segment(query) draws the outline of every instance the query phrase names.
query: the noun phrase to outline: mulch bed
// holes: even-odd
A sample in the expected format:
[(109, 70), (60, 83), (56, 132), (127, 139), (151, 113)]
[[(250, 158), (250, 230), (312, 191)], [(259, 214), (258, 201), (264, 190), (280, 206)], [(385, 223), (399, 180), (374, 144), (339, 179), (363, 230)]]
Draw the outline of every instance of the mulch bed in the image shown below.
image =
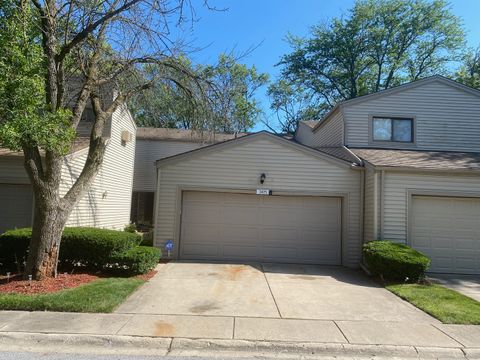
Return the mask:
[(6, 293), (27, 294), (29, 295), (51, 293), (67, 289), (71, 289), (98, 279), (98, 275), (83, 273), (77, 274), (60, 274), (55, 278), (50, 278), (40, 281), (34, 281), (24, 280), (22, 275), (17, 275), (11, 276), (9, 281), (4, 277), (0, 282), (0, 293)]
[(136, 278), (146, 281), (150, 280), (157, 272), (156, 270), (152, 270), (144, 274), (138, 275), (137, 274)]
[[(40, 281), (31, 281), (23, 279), (23, 275), (11, 275), (9, 280), (7, 280), (6, 276), (0, 276), (0, 294), (24, 294), (28, 295), (52, 293), (67, 289), (71, 289), (86, 284), (103, 277), (107, 276), (103, 274), (77, 273), (75, 274), (66, 273), (68, 274), (62, 273), (55, 278), (50, 278)], [(158, 272), (152, 269), (150, 272), (140, 275), (134, 277), (146, 281), (148, 281)]]

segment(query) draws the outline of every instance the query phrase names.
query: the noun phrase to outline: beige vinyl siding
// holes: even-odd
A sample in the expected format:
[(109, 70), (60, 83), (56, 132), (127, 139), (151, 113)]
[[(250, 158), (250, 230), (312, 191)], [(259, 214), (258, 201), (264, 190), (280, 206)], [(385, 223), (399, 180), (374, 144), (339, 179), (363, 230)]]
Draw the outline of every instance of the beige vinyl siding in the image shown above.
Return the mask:
[(377, 221), (377, 211), (375, 208), (377, 198), (376, 189), (377, 191), (376, 180), (376, 175), (375, 171), (371, 168), (367, 168), (365, 171), (365, 176), (364, 207), (364, 241), (368, 241), (377, 239), (377, 231), (376, 227)]
[(295, 134), (295, 138), (298, 142), (308, 146), (312, 146), (311, 145), (313, 137), (312, 127), (307, 125), (303, 122), (299, 122), (299, 125), (297, 129)]
[[(441, 81), (432, 81), (391, 94), (386, 94), (350, 104), (345, 104), (343, 111), (345, 117), (346, 137), (346, 146), (356, 147), (377, 146), (369, 143), (370, 131), (369, 121), (370, 116), (410, 116), (415, 117), (416, 127), (416, 149), (423, 149), (454, 151), (480, 151), (480, 97), (449, 85)], [(388, 147), (389, 143), (383, 142), (379, 147)], [(412, 144), (405, 144), (400, 147), (412, 148)], [(400, 144), (393, 145), (398, 148)]]
[(325, 124), (321, 125), (319, 129), (313, 132), (311, 128), (304, 124), (301, 124), (298, 132), (295, 137), (297, 141), (305, 145), (312, 147), (341, 146), (343, 146), (344, 138), (344, 131), (343, 116), (341, 110), (337, 110), (331, 117), (327, 119)]
[(402, 242), (408, 241), (408, 214), (410, 202), (409, 198), (414, 194), (420, 195), (424, 194), (458, 196), (467, 196), (473, 193), (480, 195), (480, 177), (476, 174), (469, 175), (461, 174), (407, 173), (388, 171), (385, 172), (384, 197), (384, 220), (383, 224), (384, 238), (391, 240)]
[[(155, 244), (162, 247), (166, 240), (178, 238), (178, 214), (181, 204), (178, 191), (180, 187), (187, 188), (242, 190), (254, 193), (256, 188), (267, 188), (278, 194), (283, 193), (303, 195), (334, 196), (345, 195), (344, 210), (343, 259), (343, 264), (349, 266), (358, 266), (361, 253), (361, 211), (360, 186), (362, 173), (342, 164), (322, 159), (286, 145), (280, 144), (278, 139), (272, 139), (265, 135), (256, 135), (256, 138), (246, 140), (203, 153), (191, 158), (186, 157), (175, 163), (165, 163), (158, 171), (156, 210)], [(259, 184), (260, 173), (266, 173), (266, 180), (264, 185)]]
[(167, 157), (192, 150), (202, 146), (202, 143), (174, 141), (150, 140), (137, 139), (135, 157), (134, 178), (133, 191), (148, 192), (155, 192), (156, 174), (156, 168), (155, 161)]
[[(103, 163), (92, 186), (75, 207), (68, 221), (67, 226), (91, 226), (104, 228), (121, 229), (129, 223), (130, 217), (131, 197), (133, 178), (136, 127), (130, 114), (124, 106), (115, 112), (112, 117), (111, 137), (108, 141)], [(83, 153), (65, 159), (63, 168), (61, 192), (63, 194), (68, 190), (80, 173), (85, 162), (88, 150), (83, 150)], [(123, 144), (121, 140), (121, 133), (124, 129), (132, 134), (132, 141)]]

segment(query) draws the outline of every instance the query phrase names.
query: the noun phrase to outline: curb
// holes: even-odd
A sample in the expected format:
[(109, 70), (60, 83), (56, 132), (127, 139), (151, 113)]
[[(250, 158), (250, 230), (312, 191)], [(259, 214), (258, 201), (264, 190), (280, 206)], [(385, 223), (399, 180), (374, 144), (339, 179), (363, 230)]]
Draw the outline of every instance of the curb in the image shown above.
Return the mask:
[(116, 355), (213, 357), (235, 358), (250, 357), (271, 357), (287, 359), (302, 359), (327, 357), (362, 358), (378, 357), (382, 358), (425, 359), (441, 358), (456, 359), (480, 359), (480, 348), (449, 348), (379, 345), (363, 345), (332, 343), (305, 343), (229, 340), (170, 338), (126, 336), (115, 335), (58, 334), (5, 332), (0, 334), (0, 348), (4, 351), (43, 352), (51, 352), (54, 348), (56, 353), (72, 353)]

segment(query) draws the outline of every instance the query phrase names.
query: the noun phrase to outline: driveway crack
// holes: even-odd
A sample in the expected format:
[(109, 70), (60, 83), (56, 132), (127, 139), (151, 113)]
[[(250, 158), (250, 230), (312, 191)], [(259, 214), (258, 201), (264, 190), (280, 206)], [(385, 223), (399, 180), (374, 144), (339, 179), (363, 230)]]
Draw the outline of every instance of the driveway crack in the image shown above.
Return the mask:
[(276, 300), (274, 296), (270, 285), (267, 277), (265, 274), (263, 263), (261, 263), (260, 266), (261, 266), (262, 274), (263, 274), (269, 290), (273, 300), (279, 316), (281, 318), (283, 318), (280, 311)]

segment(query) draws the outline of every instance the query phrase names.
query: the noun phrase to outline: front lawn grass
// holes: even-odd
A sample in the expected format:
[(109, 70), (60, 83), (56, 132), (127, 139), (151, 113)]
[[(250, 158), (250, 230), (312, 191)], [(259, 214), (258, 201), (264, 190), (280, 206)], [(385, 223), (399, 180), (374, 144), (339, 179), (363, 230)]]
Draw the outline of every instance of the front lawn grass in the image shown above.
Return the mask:
[(54, 293), (32, 295), (14, 294), (0, 294), (0, 310), (51, 311), (72, 312), (107, 313), (111, 312), (119, 305), (136, 289), (146, 281), (136, 278), (106, 278), (94, 281), (76, 288), (61, 291)]
[(455, 291), (442, 286), (433, 284), (429, 285), (417, 284), (398, 284), (385, 286), (387, 289), (407, 301), (436, 318), (444, 323), (453, 324), (469, 324), (480, 325), (480, 302), (459, 293)]

